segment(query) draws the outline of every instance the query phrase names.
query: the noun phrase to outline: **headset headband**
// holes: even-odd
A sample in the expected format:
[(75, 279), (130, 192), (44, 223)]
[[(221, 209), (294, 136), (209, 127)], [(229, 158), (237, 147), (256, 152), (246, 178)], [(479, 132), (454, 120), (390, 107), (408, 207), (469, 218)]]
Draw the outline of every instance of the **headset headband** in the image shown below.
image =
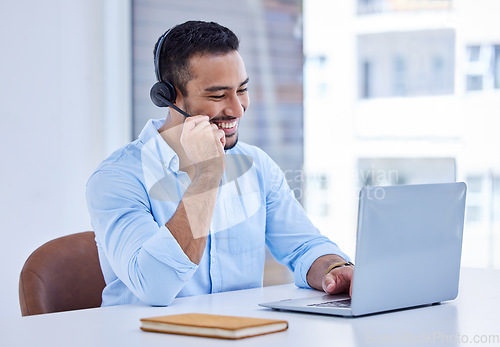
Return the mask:
[(163, 34), (158, 43), (157, 48), (155, 54), (155, 71), (156, 77), (158, 82), (163, 82), (161, 78), (160, 67), (160, 57), (163, 43), (166, 37), (170, 31), (170, 29)]

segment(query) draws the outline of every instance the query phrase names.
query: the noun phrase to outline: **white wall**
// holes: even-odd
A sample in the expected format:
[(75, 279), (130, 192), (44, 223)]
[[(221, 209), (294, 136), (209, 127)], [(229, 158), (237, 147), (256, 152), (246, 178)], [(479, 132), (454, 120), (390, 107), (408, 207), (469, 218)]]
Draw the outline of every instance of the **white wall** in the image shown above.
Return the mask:
[(19, 273), (26, 259), (32, 251), (45, 242), (59, 236), (91, 229), (85, 201), (85, 184), (92, 171), (110, 151), (129, 140), (130, 128), (129, 86), (130, 78), (128, 48), (129, 34), (126, 28), (131, 23), (128, 14), (128, 1), (72, 0), (20, 0), (0, 2), (0, 99), (0, 133), (2, 137), (0, 181), (0, 218), (2, 225), (3, 247), (0, 253), (1, 303), (0, 318), (5, 319), (20, 315), (18, 296), (18, 283)]

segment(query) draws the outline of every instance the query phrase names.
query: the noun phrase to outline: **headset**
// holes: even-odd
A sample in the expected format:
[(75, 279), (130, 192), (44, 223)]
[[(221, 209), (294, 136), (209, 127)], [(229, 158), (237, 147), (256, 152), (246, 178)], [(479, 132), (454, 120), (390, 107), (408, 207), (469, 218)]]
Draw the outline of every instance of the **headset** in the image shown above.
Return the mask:
[(176, 99), (176, 91), (174, 86), (170, 82), (161, 80), (160, 67), (160, 55), (162, 48), (163, 42), (170, 31), (169, 29), (160, 39), (155, 54), (155, 71), (157, 82), (152, 87), (150, 91), (150, 95), (151, 99), (156, 106), (161, 107), (170, 107), (174, 109), (186, 117), (192, 117), (189, 114), (177, 107), (174, 103)]

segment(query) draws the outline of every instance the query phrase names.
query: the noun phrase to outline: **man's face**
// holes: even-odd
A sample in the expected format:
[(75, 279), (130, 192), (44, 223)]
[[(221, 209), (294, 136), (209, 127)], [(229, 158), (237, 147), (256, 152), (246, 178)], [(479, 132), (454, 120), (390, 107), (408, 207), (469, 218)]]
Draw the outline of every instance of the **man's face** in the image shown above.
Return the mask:
[(222, 55), (204, 55), (192, 57), (190, 61), (190, 73), (192, 77), (186, 86), (187, 96), (178, 95), (176, 104), (190, 115), (208, 115), (211, 123), (215, 124), (224, 131), (226, 139), (225, 150), (229, 149), (235, 146), (238, 140), (238, 131), (239, 121), (248, 107), (250, 102), (247, 88), (248, 78), (243, 60), (237, 51)]

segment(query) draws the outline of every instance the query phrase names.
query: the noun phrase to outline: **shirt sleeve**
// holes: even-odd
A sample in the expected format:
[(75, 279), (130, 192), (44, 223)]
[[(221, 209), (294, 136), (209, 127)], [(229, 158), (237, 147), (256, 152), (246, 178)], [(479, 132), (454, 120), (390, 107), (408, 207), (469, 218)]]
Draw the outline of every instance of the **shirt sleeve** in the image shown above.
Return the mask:
[(95, 173), (89, 180), (87, 187), (87, 201), (93, 227), (97, 238), (114, 273), (140, 300), (147, 304), (161, 306), (170, 304), (191, 277), (197, 268), (196, 264), (192, 263), (165, 225), (160, 225), (155, 221), (151, 212), (147, 193), (142, 184), (137, 178), (127, 174), (110, 170), (102, 170)]
[(316, 259), (324, 255), (331, 254), (338, 255), (347, 261), (351, 260), (336, 244), (324, 236), (320, 232), (312, 223), (290, 189), (283, 173), (279, 168), (267, 155), (263, 154), (264, 165), (266, 173), (266, 210), (267, 214), (266, 221), (266, 243), (270, 251), (279, 262), (285, 265), (293, 272), (295, 284), (299, 287), (310, 288), (306, 278), (308, 270)]

